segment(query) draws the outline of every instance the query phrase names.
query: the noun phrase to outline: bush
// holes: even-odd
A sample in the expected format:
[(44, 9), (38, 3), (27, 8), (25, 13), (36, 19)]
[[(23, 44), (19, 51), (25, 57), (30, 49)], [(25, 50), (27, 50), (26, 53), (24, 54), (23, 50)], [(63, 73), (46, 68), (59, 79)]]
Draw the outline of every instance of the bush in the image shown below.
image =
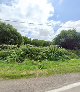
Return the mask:
[(25, 61), (25, 59), (28, 59), (36, 61), (41, 61), (45, 60), (50, 61), (60, 61), (61, 60), (62, 61), (71, 59), (76, 58), (78, 58), (78, 56), (74, 53), (68, 50), (61, 48), (59, 48), (55, 46), (51, 45), (52, 46), (44, 47), (39, 47), (27, 46), (23, 46), (19, 48), (8, 50), (5, 51), (5, 50), (0, 51), (0, 59), (3, 59), (7, 62), (16, 62), (21, 63)]
[(15, 50), (11, 50), (11, 54), (10, 55), (6, 57), (6, 61), (9, 62), (14, 62), (21, 63), (25, 60), (25, 56), (21, 49), (17, 49)]
[(26, 58), (28, 58), (32, 60), (39, 60), (37, 61), (46, 60), (54, 61), (55, 59), (55, 61), (60, 60), (70, 59), (73, 58), (77, 58), (77, 55), (64, 49), (56, 47), (56, 46), (42, 47), (31, 47), (27, 46), (26, 48), (22, 48), (23, 56)]
[(0, 46), (0, 50), (1, 50), (10, 49), (8, 50), (12, 49), (16, 49), (17, 47), (17, 45), (9, 45), (3, 44), (1, 45)]
[(23, 53), (27, 58), (35, 60), (39, 60), (43, 59), (42, 56), (43, 52), (42, 54), (42, 49), (39, 47), (28, 47), (30, 46), (27, 47), (22, 49), (22, 51), (25, 53)]
[(10, 55), (10, 51), (6, 51), (2, 50), (4, 51), (0, 51), (0, 60), (3, 59), (4, 59), (8, 56)]

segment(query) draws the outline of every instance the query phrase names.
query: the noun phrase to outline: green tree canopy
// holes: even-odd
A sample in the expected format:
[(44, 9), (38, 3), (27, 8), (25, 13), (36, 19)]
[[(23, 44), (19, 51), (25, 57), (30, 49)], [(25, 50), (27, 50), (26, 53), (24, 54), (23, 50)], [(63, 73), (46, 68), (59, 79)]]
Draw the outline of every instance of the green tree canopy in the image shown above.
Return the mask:
[(31, 40), (31, 39), (25, 36), (23, 36), (24, 45), (28, 44), (36, 46), (44, 46), (42, 47), (46, 46), (50, 46), (52, 44), (51, 41), (40, 40), (36, 39)]
[(10, 44), (15, 45), (20, 45), (22, 42), (22, 37), (20, 33), (19, 34), (15, 28), (14, 29), (12, 25), (0, 22), (0, 45), (3, 44), (12, 45)]
[(75, 29), (71, 30), (66, 30), (60, 31), (62, 32), (58, 35), (56, 35), (58, 36), (53, 39), (53, 44), (58, 45), (64, 48), (69, 49), (80, 49), (80, 33), (78, 31), (77, 33)]
[(23, 36), (24, 45), (29, 44), (31, 44), (31, 39), (25, 36)]
[(46, 46), (50, 46), (52, 44), (50, 43), (52, 42), (43, 40), (33, 39), (31, 42), (32, 45), (39, 46), (44, 46), (42, 47)]

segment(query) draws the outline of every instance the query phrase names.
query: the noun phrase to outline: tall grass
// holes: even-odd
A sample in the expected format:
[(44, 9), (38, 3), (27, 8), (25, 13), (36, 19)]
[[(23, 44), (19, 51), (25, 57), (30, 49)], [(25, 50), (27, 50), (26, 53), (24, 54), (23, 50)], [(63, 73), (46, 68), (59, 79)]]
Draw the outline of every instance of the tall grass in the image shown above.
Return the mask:
[(57, 74), (71, 73), (76, 72), (80, 72), (80, 54), (79, 50), (77, 54), (77, 51), (72, 51), (61, 48), (59, 48), (55, 46), (52, 45), (47, 47), (40, 47), (28, 46), (24, 45), (26, 46), (20, 46), (22, 47), (18, 48), (17, 47), (13, 49), (14, 48), (10, 48), (10, 50), (8, 47), (0, 50), (0, 78), (5, 78), (3, 79), (7, 78), (11, 79), (20, 78), (25, 78), (36, 77), (47, 76)]
[(36, 61), (26, 60), (22, 63), (18, 64), (19, 63), (8, 63), (0, 62), (0, 78), (7, 79), (12, 79), (27, 78), (37, 77), (48, 76), (58, 74), (74, 73), (80, 73), (80, 60), (78, 59), (75, 59), (71, 60), (66, 60), (65, 62), (63, 61), (58, 62), (52, 61), (44, 61), (40, 62)]

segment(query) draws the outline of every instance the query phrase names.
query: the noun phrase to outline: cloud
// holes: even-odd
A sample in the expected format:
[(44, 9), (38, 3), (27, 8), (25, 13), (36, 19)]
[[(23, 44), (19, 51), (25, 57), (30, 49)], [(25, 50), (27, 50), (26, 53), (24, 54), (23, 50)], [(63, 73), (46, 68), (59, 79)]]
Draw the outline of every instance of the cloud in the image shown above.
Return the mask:
[[(11, 2), (7, 3), (9, 2), (1, 3), (0, 6), (0, 19), (5, 20), (10, 20), (12, 21), (7, 21), (5, 22), (12, 24), (16, 29), (17, 27), (18, 33), (19, 31), (22, 35), (27, 36), (33, 39), (40, 39), (47, 40), (51, 40), (57, 35), (62, 31), (60, 30), (66, 30), (75, 28), (79, 33), (80, 31), (80, 20), (76, 21), (68, 21), (64, 23), (62, 23), (59, 21), (49, 20), (52, 15), (53, 17), (54, 13), (54, 7), (51, 2), (48, 2), (48, 0), (11, 0)], [(64, 1), (62, 0), (58, 0), (62, 3)], [(12, 22), (14, 21), (16, 20), (16, 22)], [(23, 22), (25, 23), (21, 23), (21, 21)], [(34, 24), (29, 24), (32, 23)]]
[(80, 20), (76, 21), (68, 21), (64, 23), (62, 23), (60, 24), (60, 28), (56, 31), (55, 36), (57, 35), (63, 30), (76, 29), (77, 32), (80, 32)]
[[(48, 25), (47, 23), (54, 23), (48, 19), (50, 18), (50, 17), (54, 15), (54, 8), (51, 3), (52, 2), (48, 2), (48, 0), (12, 0), (14, 1), (10, 1), (12, 2), (8, 4), (8, 1), (7, 4), (5, 3), (0, 4), (0, 19), (7, 20), (5, 19), (10, 20), (12, 20), (10, 21), (7, 22), (15, 26), (22, 35), (25, 35), (35, 39), (39, 39), (50, 40), (52, 39), (51, 36), (54, 32), (53, 29), (53, 27)], [(14, 20), (18, 21), (16, 23), (12, 22), (13, 19)], [(24, 21), (24, 23), (20, 23), (19, 21)], [(30, 23), (35, 23), (33, 24), (28, 24)], [(43, 25), (40, 25), (41, 24)]]

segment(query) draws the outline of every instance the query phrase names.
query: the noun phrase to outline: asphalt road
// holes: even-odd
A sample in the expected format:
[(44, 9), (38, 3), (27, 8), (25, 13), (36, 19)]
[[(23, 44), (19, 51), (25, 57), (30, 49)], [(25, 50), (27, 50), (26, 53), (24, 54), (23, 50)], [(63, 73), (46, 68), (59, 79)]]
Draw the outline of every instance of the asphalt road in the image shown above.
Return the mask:
[[(59, 88), (67, 85), (70, 84), (78, 82), (80, 82), (80, 73), (76, 74), (71, 74), (61, 75), (57, 75), (45, 78), (40, 78), (26, 79), (12, 80), (0, 80), (0, 92), (46, 92), (50, 90), (58, 89)], [(68, 90), (62, 92), (75, 92), (75, 91), (71, 91), (71, 88), (70, 91)], [(77, 90), (80, 92), (80, 90), (80, 88), (78, 87), (74, 89)], [(77, 92), (78, 92), (78, 91), (76, 91)]]
[(80, 92), (80, 86), (78, 86), (73, 88), (63, 91), (60, 92)]
[(76, 82), (76, 83), (69, 84), (60, 88), (48, 91), (46, 92), (80, 92), (80, 82)]

